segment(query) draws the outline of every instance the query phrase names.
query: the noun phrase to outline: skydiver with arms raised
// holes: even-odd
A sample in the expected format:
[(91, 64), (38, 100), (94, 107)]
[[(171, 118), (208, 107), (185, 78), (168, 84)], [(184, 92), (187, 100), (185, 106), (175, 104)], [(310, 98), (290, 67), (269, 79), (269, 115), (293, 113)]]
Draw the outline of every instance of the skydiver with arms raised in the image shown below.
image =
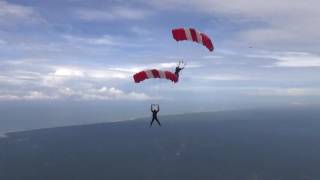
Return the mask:
[[(152, 121), (150, 123), (150, 127), (151, 127), (155, 119), (159, 125), (160, 127), (161, 125), (161, 124), (158, 119), (157, 116), (157, 114), (160, 110), (160, 108), (158, 104), (151, 104), (152, 119)], [(156, 109), (153, 107), (158, 107)]]
[(184, 69), (185, 65), (186, 64), (182, 61), (179, 61), (179, 62), (176, 68), (175, 69), (175, 74), (177, 77), (177, 82), (179, 79), (179, 75), (180, 71)]

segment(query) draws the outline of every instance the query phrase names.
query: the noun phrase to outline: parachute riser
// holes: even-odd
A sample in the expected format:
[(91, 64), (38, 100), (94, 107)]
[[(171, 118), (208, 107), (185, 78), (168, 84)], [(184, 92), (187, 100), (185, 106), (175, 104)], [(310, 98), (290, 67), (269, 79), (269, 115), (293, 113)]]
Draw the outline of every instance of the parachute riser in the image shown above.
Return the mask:
[(159, 104), (151, 104), (151, 107), (152, 111), (160, 109), (159, 108)]
[(180, 68), (184, 68), (186, 65), (186, 63), (182, 60), (180, 61), (179, 61), (177, 66)]

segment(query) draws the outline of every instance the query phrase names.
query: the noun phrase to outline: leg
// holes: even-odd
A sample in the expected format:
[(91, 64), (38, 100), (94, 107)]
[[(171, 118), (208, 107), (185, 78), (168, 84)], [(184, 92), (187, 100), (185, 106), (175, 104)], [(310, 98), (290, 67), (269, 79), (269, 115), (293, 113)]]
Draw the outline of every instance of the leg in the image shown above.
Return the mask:
[(150, 127), (151, 127), (154, 121), (154, 118), (152, 118), (152, 121), (150, 123)]
[(155, 118), (155, 119), (159, 125), (160, 127), (161, 125), (161, 124), (159, 120), (157, 119), (159, 118)]

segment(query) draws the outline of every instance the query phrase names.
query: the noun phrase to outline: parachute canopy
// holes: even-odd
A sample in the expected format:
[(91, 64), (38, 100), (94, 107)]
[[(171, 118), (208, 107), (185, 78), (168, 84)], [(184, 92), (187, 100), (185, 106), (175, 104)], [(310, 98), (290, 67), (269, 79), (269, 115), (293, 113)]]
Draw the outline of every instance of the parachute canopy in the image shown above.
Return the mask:
[(211, 40), (208, 36), (203, 33), (200, 32), (193, 28), (176, 28), (178, 29), (173, 29), (172, 32), (173, 37), (176, 41), (180, 41), (187, 40), (196, 42), (204, 45), (205, 46), (206, 46), (209, 51), (213, 51), (214, 49), (214, 48), (213, 44)]
[(147, 79), (154, 78), (158, 78), (170, 80), (176, 83), (178, 80), (177, 76), (173, 73), (169, 71), (161, 71), (156, 69), (152, 69), (150, 70), (146, 70), (136, 73), (133, 77), (135, 82), (138, 83)]

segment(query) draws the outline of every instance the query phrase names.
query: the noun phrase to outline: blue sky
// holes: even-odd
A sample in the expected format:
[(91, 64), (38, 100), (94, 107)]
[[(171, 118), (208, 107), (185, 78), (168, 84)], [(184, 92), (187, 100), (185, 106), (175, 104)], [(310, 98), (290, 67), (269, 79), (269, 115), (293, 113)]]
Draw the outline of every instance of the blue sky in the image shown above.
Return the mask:
[[(71, 0), (42, 1), (38, 0), (16, 0), (8, 1), (0, 0), (0, 101), (14, 103), (29, 102), (92, 103), (119, 104), (126, 109), (132, 109), (135, 103), (140, 105), (134, 116), (146, 116), (149, 103), (159, 103), (170, 108), (165, 109), (163, 114), (272, 106), (294, 106), (317, 105), (320, 99), (320, 54), (319, 50), (320, 40), (320, 13), (318, 9), (320, 3), (316, 0), (295, 0), (269, 1), (257, 0), (253, 2), (249, 0), (161, 0), (137, 0), (133, 1), (123, 0), (97, 1)], [(186, 69), (182, 72), (180, 82), (176, 84), (161, 80), (142, 83), (137, 85), (133, 83), (132, 76), (137, 71), (149, 68), (172, 70), (179, 59), (185, 60), (188, 64)], [(177, 27), (194, 27), (210, 36), (215, 43), (215, 50), (212, 54), (203, 46), (188, 42), (178, 43), (171, 38), (171, 29)], [(108, 112), (110, 116), (122, 117), (123, 112)]]

